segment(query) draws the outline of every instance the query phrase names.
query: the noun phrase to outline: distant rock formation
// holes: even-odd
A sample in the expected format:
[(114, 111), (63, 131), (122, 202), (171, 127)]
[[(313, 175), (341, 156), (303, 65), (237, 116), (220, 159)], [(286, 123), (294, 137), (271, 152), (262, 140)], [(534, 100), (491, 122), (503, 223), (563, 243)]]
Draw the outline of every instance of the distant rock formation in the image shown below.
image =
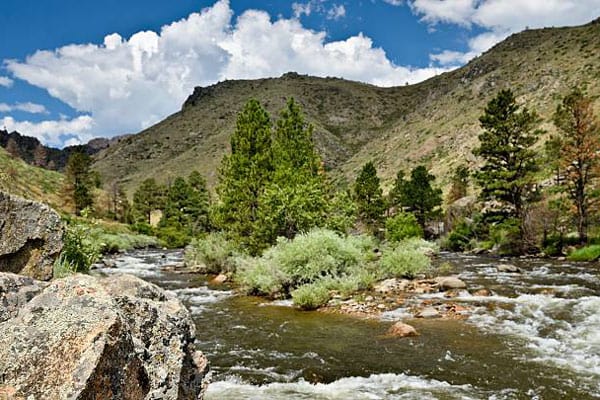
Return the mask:
[(46, 205), (0, 192), (0, 271), (17, 273), (41, 280), (48, 280), (52, 278), (53, 265), (63, 246), (62, 238), (63, 230), (59, 215)]
[(102, 278), (85, 275), (76, 275), (46, 283), (8, 273), (0, 273), (0, 391), (0, 398), (72, 399), (195, 400), (201, 397), (206, 385), (208, 363), (203, 354), (195, 349), (195, 326), (189, 313), (175, 295), (133, 276), (123, 275)]

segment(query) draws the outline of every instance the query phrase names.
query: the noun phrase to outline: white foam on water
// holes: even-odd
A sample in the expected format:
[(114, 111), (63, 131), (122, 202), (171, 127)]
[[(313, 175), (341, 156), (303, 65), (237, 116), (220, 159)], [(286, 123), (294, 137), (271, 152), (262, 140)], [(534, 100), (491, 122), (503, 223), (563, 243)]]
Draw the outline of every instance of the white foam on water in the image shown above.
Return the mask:
[[(415, 400), (458, 399), (462, 400), (477, 399), (489, 399), (498, 394), (486, 393), (476, 389), (469, 385), (454, 385), (441, 381), (403, 374), (376, 374), (369, 377), (353, 377), (343, 378), (327, 384), (312, 384), (303, 380), (289, 383), (275, 383), (259, 386), (249, 384), (236, 377), (231, 377), (225, 380), (211, 383), (205, 396), (205, 400), (225, 400), (229, 399), (244, 400), (346, 400), (402, 400), (406, 399)], [(496, 399), (505, 399), (510, 397), (493, 397)]]
[(198, 286), (200, 287), (177, 289), (170, 291), (176, 294), (178, 298), (188, 303), (191, 311), (193, 315), (197, 315), (203, 312), (207, 305), (219, 302), (234, 295), (233, 291), (229, 291), (215, 290), (211, 289), (206, 286)]
[[(593, 296), (574, 299), (557, 298), (547, 295), (524, 294), (514, 298), (503, 298), (499, 296), (477, 297), (477, 301), (504, 303), (506, 306), (498, 306), (490, 310), (485, 307), (477, 307), (468, 321), (489, 332), (516, 336), (523, 341), (532, 354), (523, 355), (527, 359), (551, 364), (574, 372), (591, 382), (592, 389), (600, 393), (600, 297)], [(471, 298), (459, 300), (474, 300)]]

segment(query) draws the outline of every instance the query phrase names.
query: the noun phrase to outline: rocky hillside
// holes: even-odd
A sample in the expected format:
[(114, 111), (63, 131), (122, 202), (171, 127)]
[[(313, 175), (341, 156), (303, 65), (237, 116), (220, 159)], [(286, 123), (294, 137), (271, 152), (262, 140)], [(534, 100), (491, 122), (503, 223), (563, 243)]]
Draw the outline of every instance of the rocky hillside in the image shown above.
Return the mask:
[(363, 162), (374, 159), (385, 183), (390, 184), (398, 169), (425, 163), (444, 181), (452, 167), (465, 161), (474, 163), (470, 150), (476, 145), (479, 128), (477, 120), (487, 102), (502, 88), (512, 88), (524, 104), (537, 109), (546, 122), (546, 129), (552, 130), (549, 119), (560, 99), (573, 85), (584, 85), (592, 96), (600, 93), (600, 21), (579, 27), (529, 30), (511, 36), (465, 66), (415, 85), (391, 88), (384, 88), (332, 78), (316, 78), (289, 73), (279, 78), (254, 80), (227, 81), (205, 88), (197, 87), (180, 111), (140, 133), (126, 138), (97, 153), (95, 166), (106, 181), (121, 180), (130, 193), (144, 178), (155, 177), (162, 182), (195, 169), (205, 174), (211, 184), (215, 182), (217, 168), (222, 157), (228, 150), (228, 140), (234, 126), (237, 113), (249, 98), (258, 98), (275, 117), (288, 97), (294, 97), (303, 107), (308, 121), (315, 125), (315, 139), (332, 175), (352, 181)]
[(11, 156), (2, 148), (0, 148), (0, 190), (32, 200), (40, 201), (49, 204), (56, 209), (63, 210), (70, 209), (61, 193), (64, 183), (64, 176), (58, 172), (32, 166), (20, 159)]

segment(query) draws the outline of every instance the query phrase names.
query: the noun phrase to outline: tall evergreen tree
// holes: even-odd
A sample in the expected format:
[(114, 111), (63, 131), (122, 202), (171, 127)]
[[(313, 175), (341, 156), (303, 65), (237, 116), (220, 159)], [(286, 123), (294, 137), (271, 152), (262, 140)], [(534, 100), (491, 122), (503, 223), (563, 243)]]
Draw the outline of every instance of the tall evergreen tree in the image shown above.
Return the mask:
[(93, 205), (93, 196), (92, 192), (95, 182), (94, 182), (96, 175), (91, 172), (91, 159), (89, 155), (79, 152), (75, 152), (70, 155), (65, 169), (66, 189), (67, 195), (72, 199), (74, 206), (74, 211), (79, 216), (82, 210)]
[(501, 204), (502, 208), (499, 212), (501, 219), (512, 218), (519, 221), (520, 236), (524, 235), (523, 224), (527, 204), (535, 199), (534, 173), (538, 170), (537, 158), (532, 146), (536, 143), (541, 132), (538, 128), (540, 121), (536, 113), (518, 105), (511, 90), (502, 90), (488, 104), (479, 120), (484, 131), (479, 136), (480, 146), (474, 150), (474, 154), (482, 158), (486, 163), (476, 172), (475, 176), (482, 189), (481, 198), (486, 201), (495, 201)]
[(439, 213), (439, 207), (442, 203), (441, 190), (431, 186), (436, 177), (429, 173), (424, 166), (417, 166), (411, 172), (410, 180), (406, 180), (399, 174), (392, 192), (398, 193), (398, 200), (401, 207), (414, 214), (420, 226), (424, 229), (427, 222)]
[(205, 178), (197, 171), (192, 171), (188, 178), (188, 182), (190, 189), (190, 199), (187, 208), (191, 223), (192, 233), (195, 234), (208, 231), (210, 227), (209, 209), (210, 205), (210, 198)]
[(356, 179), (354, 186), (354, 194), (357, 205), (359, 218), (374, 229), (377, 229), (382, 221), (386, 206), (383, 197), (382, 190), (380, 186), (380, 180), (373, 162), (367, 162), (363, 167)]
[(273, 144), (273, 159), (274, 171), (272, 179), (266, 190), (261, 202), (261, 234), (264, 244), (272, 244), (278, 236), (292, 238), (298, 233), (324, 224), (327, 205), (325, 189), (324, 173), (320, 158), (316, 152), (312, 137), (313, 129), (312, 125), (306, 123), (299, 106), (291, 98), (281, 113), (276, 125)]
[(162, 186), (157, 184), (156, 180), (153, 178), (148, 178), (142, 182), (134, 194), (133, 198), (132, 211), (137, 222), (141, 222), (150, 223), (151, 212), (155, 210), (164, 208), (165, 202), (165, 195), (166, 189)]
[(575, 209), (575, 218), (580, 241), (586, 244), (588, 237), (587, 233), (589, 223), (590, 211), (598, 197), (592, 195), (597, 188), (597, 182), (600, 171), (600, 157), (598, 153), (600, 146), (600, 125), (594, 115), (591, 99), (583, 94), (582, 90), (576, 89), (566, 96), (558, 107), (554, 116), (554, 123), (561, 132), (559, 151), (563, 177), (562, 184)]
[(249, 100), (237, 117), (235, 130), (231, 138), (231, 154), (223, 158), (220, 169), (217, 190), (219, 201), (215, 211), (215, 222), (217, 226), (225, 230), (230, 237), (252, 253), (256, 253), (260, 247), (260, 241), (257, 235), (257, 225), (259, 218), (259, 200), (263, 193), (265, 185), (271, 181), (273, 170), (271, 144), (271, 122), (268, 114), (256, 100)]

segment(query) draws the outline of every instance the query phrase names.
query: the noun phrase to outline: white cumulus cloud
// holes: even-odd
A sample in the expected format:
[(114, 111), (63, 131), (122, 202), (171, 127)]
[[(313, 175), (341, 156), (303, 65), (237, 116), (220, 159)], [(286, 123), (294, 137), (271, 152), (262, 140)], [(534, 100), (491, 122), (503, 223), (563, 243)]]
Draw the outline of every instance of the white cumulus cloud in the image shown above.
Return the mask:
[(20, 111), (29, 113), (34, 114), (49, 114), (45, 106), (39, 104), (28, 102), (23, 103), (10, 104), (4, 103), (0, 103), (0, 112), (5, 113), (16, 111)]
[[(197, 85), (205, 86), (225, 79), (273, 77), (291, 71), (319, 76), (336, 76), (383, 86), (400, 85), (421, 81), (446, 70), (445, 68), (414, 68), (396, 65), (390, 61), (383, 49), (375, 47), (371, 39), (362, 34), (338, 41), (326, 41), (326, 32), (318, 32), (305, 28), (297, 18), (272, 20), (267, 12), (249, 9), (234, 20), (228, 0), (220, 0), (212, 6), (179, 21), (163, 26), (159, 32), (143, 31), (126, 38), (114, 33), (106, 36), (102, 44), (72, 44), (52, 51), (40, 50), (23, 60), (5, 60), (6, 68), (17, 78), (44, 89), (52, 96), (59, 99), (78, 111), (89, 115), (71, 120), (47, 121), (46, 126), (54, 126), (53, 135), (63, 134), (68, 126), (83, 141), (91, 135), (106, 136), (139, 131), (177, 111), (182, 103)], [(22, 133), (40, 135), (50, 139), (51, 133), (42, 134), (43, 125), (23, 122), (19, 127)], [(338, 8), (332, 15), (341, 15), (346, 9)]]
[(476, 26), (484, 28), (485, 32), (470, 38), (468, 45), (469, 49), (465, 52), (445, 50), (437, 54), (432, 54), (430, 58), (442, 65), (453, 65), (462, 64), (485, 51), (511, 34), (527, 28), (538, 28), (554, 26), (568, 26), (579, 25), (589, 22), (600, 15), (600, 0), (446, 0), (413, 0), (410, 4), (412, 11), (428, 24), (449, 23), (467, 27)]
[(93, 138), (92, 130), (94, 123), (93, 119), (89, 116), (81, 116), (71, 119), (50, 120), (41, 122), (21, 121), (17, 121), (11, 116), (0, 118), (0, 126), (9, 131), (17, 131), (34, 137), (46, 144), (53, 146), (62, 146), (63, 142), (62, 137), (76, 133), (77, 139), (81, 142), (87, 142)]
[(0, 76), (0, 86), (8, 88), (12, 86), (13, 84), (13, 80), (5, 76)]

